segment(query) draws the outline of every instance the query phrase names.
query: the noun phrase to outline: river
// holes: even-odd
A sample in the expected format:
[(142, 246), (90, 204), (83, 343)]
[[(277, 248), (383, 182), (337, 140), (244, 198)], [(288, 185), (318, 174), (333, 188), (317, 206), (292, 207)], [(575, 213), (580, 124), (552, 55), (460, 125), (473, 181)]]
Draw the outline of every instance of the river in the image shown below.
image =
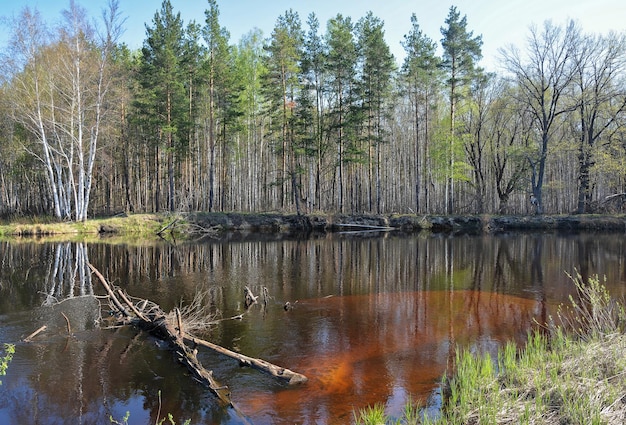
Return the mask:
[[(192, 424), (350, 424), (354, 409), (384, 403), (389, 414), (398, 417), (409, 398), (437, 411), (439, 384), (445, 371), (452, 367), (457, 346), (494, 354), (507, 340), (523, 343), (530, 329), (547, 321), (575, 290), (569, 274), (580, 273), (584, 279), (599, 274), (615, 297), (626, 294), (626, 238), (624, 234), (518, 233), (470, 236), (347, 233), (302, 238), (265, 235), (240, 235), (190, 242), (62, 243), (31, 239), (0, 243), (0, 343), (16, 343), (16, 351), (0, 386), (0, 424), (108, 424), (110, 415), (120, 423), (129, 411), (128, 424), (149, 424), (171, 413), (178, 424), (189, 418)], [(223, 320), (199, 336), (250, 357), (258, 357), (308, 376), (307, 384), (290, 387), (259, 371), (240, 367), (235, 361), (200, 348), (198, 357), (220, 383), (229, 387), (236, 408), (221, 407), (211, 393), (194, 381), (162, 343), (131, 327), (102, 328), (110, 311), (98, 282), (88, 271), (87, 262), (93, 264), (107, 279), (131, 295), (156, 301), (166, 310), (189, 304), (198, 293), (216, 319), (243, 315), (241, 319)], [(244, 304), (244, 289), (247, 285), (260, 301), (247, 309)], [(27, 344), (21, 340), (44, 324), (48, 327)]]

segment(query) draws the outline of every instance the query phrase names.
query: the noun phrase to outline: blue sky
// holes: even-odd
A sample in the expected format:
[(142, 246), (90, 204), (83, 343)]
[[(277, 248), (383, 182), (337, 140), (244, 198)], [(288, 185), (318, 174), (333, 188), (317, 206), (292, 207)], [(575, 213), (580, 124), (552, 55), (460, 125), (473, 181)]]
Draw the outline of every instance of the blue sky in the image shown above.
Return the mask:
[[(455, 5), (462, 15), (467, 15), (468, 29), (483, 37), (483, 66), (491, 70), (497, 69), (498, 49), (511, 43), (523, 46), (529, 25), (533, 23), (541, 25), (547, 18), (560, 25), (570, 18), (577, 20), (586, 32), (605, 33), (611, 30), (626, 31), (626, 1), (620, 0), (372, 0), (218, 0), (221, 24), (231, 32), (231, 43), (237, 43), (241, 37), (255, 27), (260, 28), (266, 37), (270, 35), (278, 17), (290, 8), (298, 12), (305, 28), (308, 14), (315, 11), (323, 31), (328, 19), (340, 13), (351, 18), (356, 22), (370, 10), (384, 21), (387, 41), (399, 62), (404, 54), (400, 43), (410, 28), (410, 15), (415, 12), (419, 24), (424, 33), (438, 43), (441, 38), (440, 31), (451, 5)], [(140, 48), (145, 36), (145, 23), (151, 24), (153, 16), (161, 7), (162, 0), (118, 0), (123, 16), (127, 17), (123, 39), (131, 48)], [(24, 6), (35, 7), (41, 12), (47, 22), (52, 23), (60, 19), (62, 9), (68, 8), (69, 0), (0, 0), (0, 16), (17, 15)], [(204, 0), (171, 0), (174, 10), (179, 12), (186, 23), (192, 19), (204, 24), (204, 12), (208, 3)], [(108, 0), (75, 0), (87, 9), (94, 18), (99, 16)], [(0, 28), (0, 49), (6, 42), (6, 34)]]

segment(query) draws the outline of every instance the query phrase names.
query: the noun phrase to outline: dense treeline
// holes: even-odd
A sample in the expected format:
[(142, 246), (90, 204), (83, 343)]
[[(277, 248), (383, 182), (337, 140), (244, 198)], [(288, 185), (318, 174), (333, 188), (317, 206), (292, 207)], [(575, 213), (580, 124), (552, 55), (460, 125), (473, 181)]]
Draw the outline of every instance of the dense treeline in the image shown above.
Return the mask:
[(118, 41), (122, 26), (116, 0), (111, 0), (99, 28), (94, 27), (84, 9), (71, 0), (60, 25), (50, 29), (36, 10), (26, 9), (11, 22), (11, 36), (2, 58), (0, 127), (0, 215), (49, 214), (63, 219), (84, 220), (88, 214), (149, 211), (256, 211), (374, 213), (527, 213), (602, 212), (623, 209), (626, 189), (626, 39), (624, 34), (588, 35), (574, 21), (530, 27), (525, 46), (508, 46), (501, 51), (502, 75), (480, 69), (482, 38), (469, 29), (466, 18), (453, 6), (441, 27), (441, 56), (437, 56), (437, 43), (421, 31), (417, 15), (410, 16), (411, 29), (401, 42), (406, 54), (399, 65), (385, 40), (384, 23), (370, 12), (357, 20), (339, 14), (322, 26), (313, 13), (304, 22), (292, 9), (279, 16), (269, 37), (254, 29), (233, 45), (228, 30), (220, 25), (217, 0), (208, 0), (204, 22), (185, 22), (166, 0), (147, 25), (142, 50), (132, 51)]

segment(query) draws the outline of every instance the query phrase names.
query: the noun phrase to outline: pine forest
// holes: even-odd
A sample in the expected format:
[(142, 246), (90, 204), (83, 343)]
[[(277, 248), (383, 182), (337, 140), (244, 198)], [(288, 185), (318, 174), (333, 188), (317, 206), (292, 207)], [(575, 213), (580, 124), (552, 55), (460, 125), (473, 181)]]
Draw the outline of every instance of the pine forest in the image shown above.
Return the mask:
[(117, 0), (111, 0), (98, 22), (73, 0), (55, 25), (45, 21), (36, 9), (25, 8), (6, 23), (11, 30), (0, 63), (0, 216), (46, 215), (62, 220), (82, 221), (89, 217), (127, 212), (250, 212), (375, 214), (521, 214), (617, 213), (626, 211), (626, 37), (625, 33), (590, 34), (575, 21), (537, 23), (529, 27), (525, 44), (500, 48), (498, 72), (488, 72), (481, 67), (483, 37), (454, 5), (441, 23), (440, 39), (432, 39), (421, 30), (418, 15), (407, 16), (411, 29), (400, 42), (406, 57), (395, 59), (385, 38), (385, 23), (370, 12), (360, 18), (338, 15), (322, 23), (314, 13), (303, 18), (291, 9), (278, 16), (270, 35), (254, 29), (234, 43), (220, 19), (218, 0), (208, 0), (202, 21), (185, 22), (168, 0), (164, 0), (147, 25), (142, 47), (135, 52), (119, 41), (125, 25)]

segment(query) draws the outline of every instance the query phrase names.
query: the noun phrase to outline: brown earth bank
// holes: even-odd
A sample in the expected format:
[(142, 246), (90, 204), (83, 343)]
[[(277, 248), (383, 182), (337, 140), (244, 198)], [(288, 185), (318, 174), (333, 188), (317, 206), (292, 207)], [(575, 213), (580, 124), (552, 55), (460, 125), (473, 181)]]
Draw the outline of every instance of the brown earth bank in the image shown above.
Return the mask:
[(209, 235), (213, 237), (229, 237), (261, 235), (278, 239), (287, 235), (305, 235), (344, 232), (365, 232), (390, 231), (408, 233), (426, 232), (452, 234), (476, 234), (527, 231), (531, 232), (546, 231), (578, 232), (589, 231), (626, 233), (626, 215), (543, 215), (521, 216), (467, 215), (413, 215), (329, 214), (316, 214), (304, 215), (273, 213), (217, 213), (196, 212), (192, 213), (156, 214), (121, 214), (107, 218), (96, 218), (81, 222), (56, 222), (52, 220), (42, 223), (35, 219), (4, 223), (0, 223), (0, 237), (42, 237), (63, 240), (82, 240), (120, 237), (126, 241), (130, 238), (141, 240), (172, 234)]
[(626, 232), (626, 215), (557, 215), (512, 216), (472, 215), (465, 216), (421, 215), (320, 215), (316, 214), (308, 215), (282, 214), (267, 213), (259, 214), (224, 213), (193, 213), (188, 216), (188, 221), (204, 228), (213, 228), (226, 231), (241, 231), (275, 233), (306, 232), (320, 232), (325, 233), (345, 231), (366, 231), (371, 230), (413, 232), (428, 231), (436, 233), (494, 233), (512, 231), (610, 231)]

